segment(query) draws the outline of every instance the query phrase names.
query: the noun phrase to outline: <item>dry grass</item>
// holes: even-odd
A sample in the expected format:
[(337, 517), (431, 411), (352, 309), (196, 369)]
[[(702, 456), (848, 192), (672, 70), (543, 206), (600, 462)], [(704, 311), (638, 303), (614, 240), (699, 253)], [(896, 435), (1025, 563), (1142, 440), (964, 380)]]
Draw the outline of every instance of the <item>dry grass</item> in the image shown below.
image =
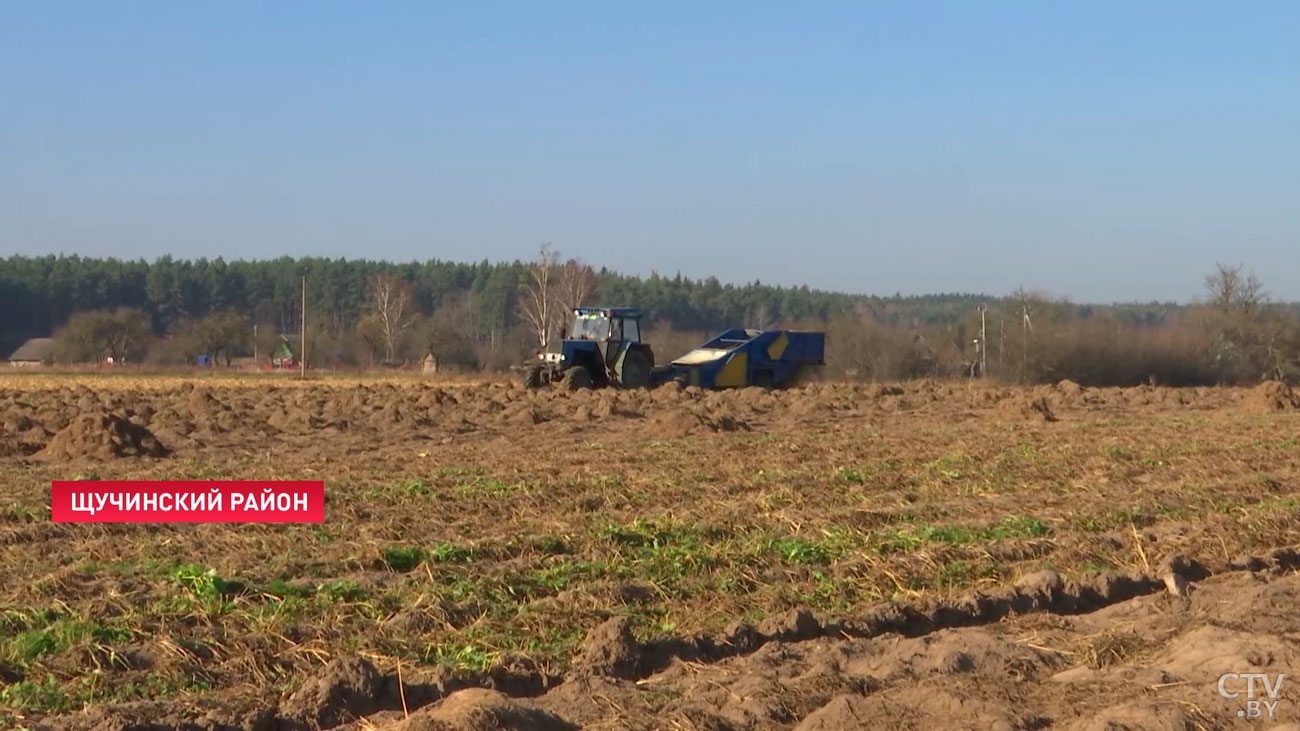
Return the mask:
[(1155, 640), (1132, 631), (1119, 629), (1085, 637), (1073, 653), (1090, 667), (1097, 669), (1125, 663), (1131, 661), (1156, 644)]

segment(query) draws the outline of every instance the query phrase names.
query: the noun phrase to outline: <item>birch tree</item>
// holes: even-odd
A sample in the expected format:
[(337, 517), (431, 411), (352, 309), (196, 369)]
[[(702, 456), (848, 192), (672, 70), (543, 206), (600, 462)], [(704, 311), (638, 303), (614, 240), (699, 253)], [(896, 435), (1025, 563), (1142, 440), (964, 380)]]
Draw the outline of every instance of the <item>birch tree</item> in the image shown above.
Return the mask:
[(397, 344), (404, 333), (413, 324), (416, 309), (413, 294), (410, 285), (399, 277), (391, 275), (375, 275), (369, 279), (369, 288), (374, 314), (378, 321), (383, 338), (386, 355), (386, 362), (394, 362)]
[(556, 320), (556, 312), (559, 307), (557, 272), (559, 259), (559, 253), (553, 250), (550, 244), (545, 244), (540, 247), (537, 258), (530, 264), (524, 292), (519, 305), (519, 315), (534, 336), (539, 347), (544, 351), (549, 341), (551, 332)]
[(588, 304), (596, 289), (597, 281), (595, 273), (591, 267), (576, 259), (569, 259), (560, 270), (557, 291), (557, 299), (560, 306), (556, 308), (554, 324), (556, 328), (565, 324), (570, 314), (574, 309)]

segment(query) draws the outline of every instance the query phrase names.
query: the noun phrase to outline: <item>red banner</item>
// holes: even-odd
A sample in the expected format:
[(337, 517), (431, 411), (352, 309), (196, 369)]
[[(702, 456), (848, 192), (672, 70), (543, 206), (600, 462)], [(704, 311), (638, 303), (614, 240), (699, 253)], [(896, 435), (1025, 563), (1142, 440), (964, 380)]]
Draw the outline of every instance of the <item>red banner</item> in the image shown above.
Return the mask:
[(51, 507), (53, 522), (134, 523), (323, 523), (324, 481), (53, 481)]

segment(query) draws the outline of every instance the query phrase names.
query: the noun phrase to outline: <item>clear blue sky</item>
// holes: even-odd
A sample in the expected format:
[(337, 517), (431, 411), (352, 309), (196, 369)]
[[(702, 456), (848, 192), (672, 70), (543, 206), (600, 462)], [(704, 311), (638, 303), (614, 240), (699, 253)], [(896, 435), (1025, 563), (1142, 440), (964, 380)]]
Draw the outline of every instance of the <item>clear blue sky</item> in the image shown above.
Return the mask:
[(50, 2), (0, 4), (0, 254), (57, 252), (151, 258), (165, 253), (241, 258), (312, 254), (355, 258), (528, 259), (541, 241), (600, 266), (871, 292), (1008, 291), (1022, 284), (1079, 300), (1190, 299), (1216, 260), (1246, 263), (1278, 297), (1300, 300), (1300, 5), (1294, 2), (981, 2), (811, 3)]

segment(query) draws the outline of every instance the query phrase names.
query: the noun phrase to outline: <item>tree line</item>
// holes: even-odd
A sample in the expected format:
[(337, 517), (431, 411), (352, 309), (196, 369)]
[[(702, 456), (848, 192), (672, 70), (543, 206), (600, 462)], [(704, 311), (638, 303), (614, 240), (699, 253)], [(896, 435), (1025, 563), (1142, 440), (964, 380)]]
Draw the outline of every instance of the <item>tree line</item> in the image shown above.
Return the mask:
[[(494, 366), (516, 357), (537, 334), (531, 333), (526, 300), (536, 261), (462, 263), (436, 260), (403, 263), (309, 257), (262, 260), (182, 259), (166, 256), (153, 261), (71, 256), (14, 256), (0, 260), (0, 348), (9, 353), (28, 337), (48, 336), (69, 326), (63, 356), (80, 359), (125, 346), (108, 345), (112, 332), (128, 328), (142, 345), (152, 337), (149, 349), (156, 359), (176, 361), (215, 349), (242, 355), (255, 348), (254, 326), (270, 347), (279, 335), (297, 333), (301, 318), (301, 284), (305, 276), (309, 346), (319, 360), (360, 365), (413, 358), (432, 348), (446, 361)], [(582, 303), (632, 304), (642, 309), (650, 320), (679, 330), (709, 330), (768, 320), (822, 320), (853, 307), (857, 299), (845, 294), (794, 287), (722, 284), (717, 278), (694, 279), (680, 275), (635, 277), (559, 258), (557, 252), (546, 249), (559, 271), (579, 269), (589, 278)]]
[(864, 306), (856, 312), (835, 314), (827, 324), (828, 360), (852, 377), (881, 380), (933, 377), (988, 377), (1011, 383), (1039, 383), (1071, 380), (1086, 386), (1131, 386), (1145, 384), (1179, 386), (1256, 383), (1263, 380), (1300, 381), (1300, 307), (1293, 303), (1275, 301), (1265, 292), (1263, 282), (1240, 265), (1219, 264), (1204, 280), (1204, 296), (1188, 305), (1162, 304), (1081, 305), (1021, 288), (1007, 297), (971, 305), (956, 319), (940, 325), (904, 327)]
[(296, 350), (304, 276), (306, 281), (308, 361), (317, 366), (362, 367), (415, 361), (432, 351), (444, 365), (493, 369), (514, 366), (558, 335), (567, 311), (576, 305), (631, 305), (647, 316), (647, 336), (661, 359), (679, 354), (707, 336), (729, 327), (807, 327), (828, 332), (828, 376), (882, 380), (927, 377), (987, 376), (1014, 382), (1043, 382), (1067, 378), (1089, 385), (1241, 383), (1267, 378), (1294, 380), (1300, 358), (1300, 326), (1295, 305), (1271, 301), (1258, 278), (1240, 266), (1221, 265), (1205, 279), (1205, 297), (1191, 305), (1158, 302), (1105, 305), (1079, 304), (1024, 290), (1000, 297), (966, 294), (868, 296), (753, 283), (737, 285), (673, 275), (631, 276), (592, 267), (545, 246), (530, 261), (461, 263), (435, 260), (405, 263), (308, 257), (245, 261), (161, 258), (154, 261), (69, 256), (11, 257), (0, 260), (0, 349), (10, 352), (26, 338), (55, 334), (60, 362), (113, 361), (190, 364), (201, 354), (223, 363), (255, 353), (270, 354), (285, 337)]

